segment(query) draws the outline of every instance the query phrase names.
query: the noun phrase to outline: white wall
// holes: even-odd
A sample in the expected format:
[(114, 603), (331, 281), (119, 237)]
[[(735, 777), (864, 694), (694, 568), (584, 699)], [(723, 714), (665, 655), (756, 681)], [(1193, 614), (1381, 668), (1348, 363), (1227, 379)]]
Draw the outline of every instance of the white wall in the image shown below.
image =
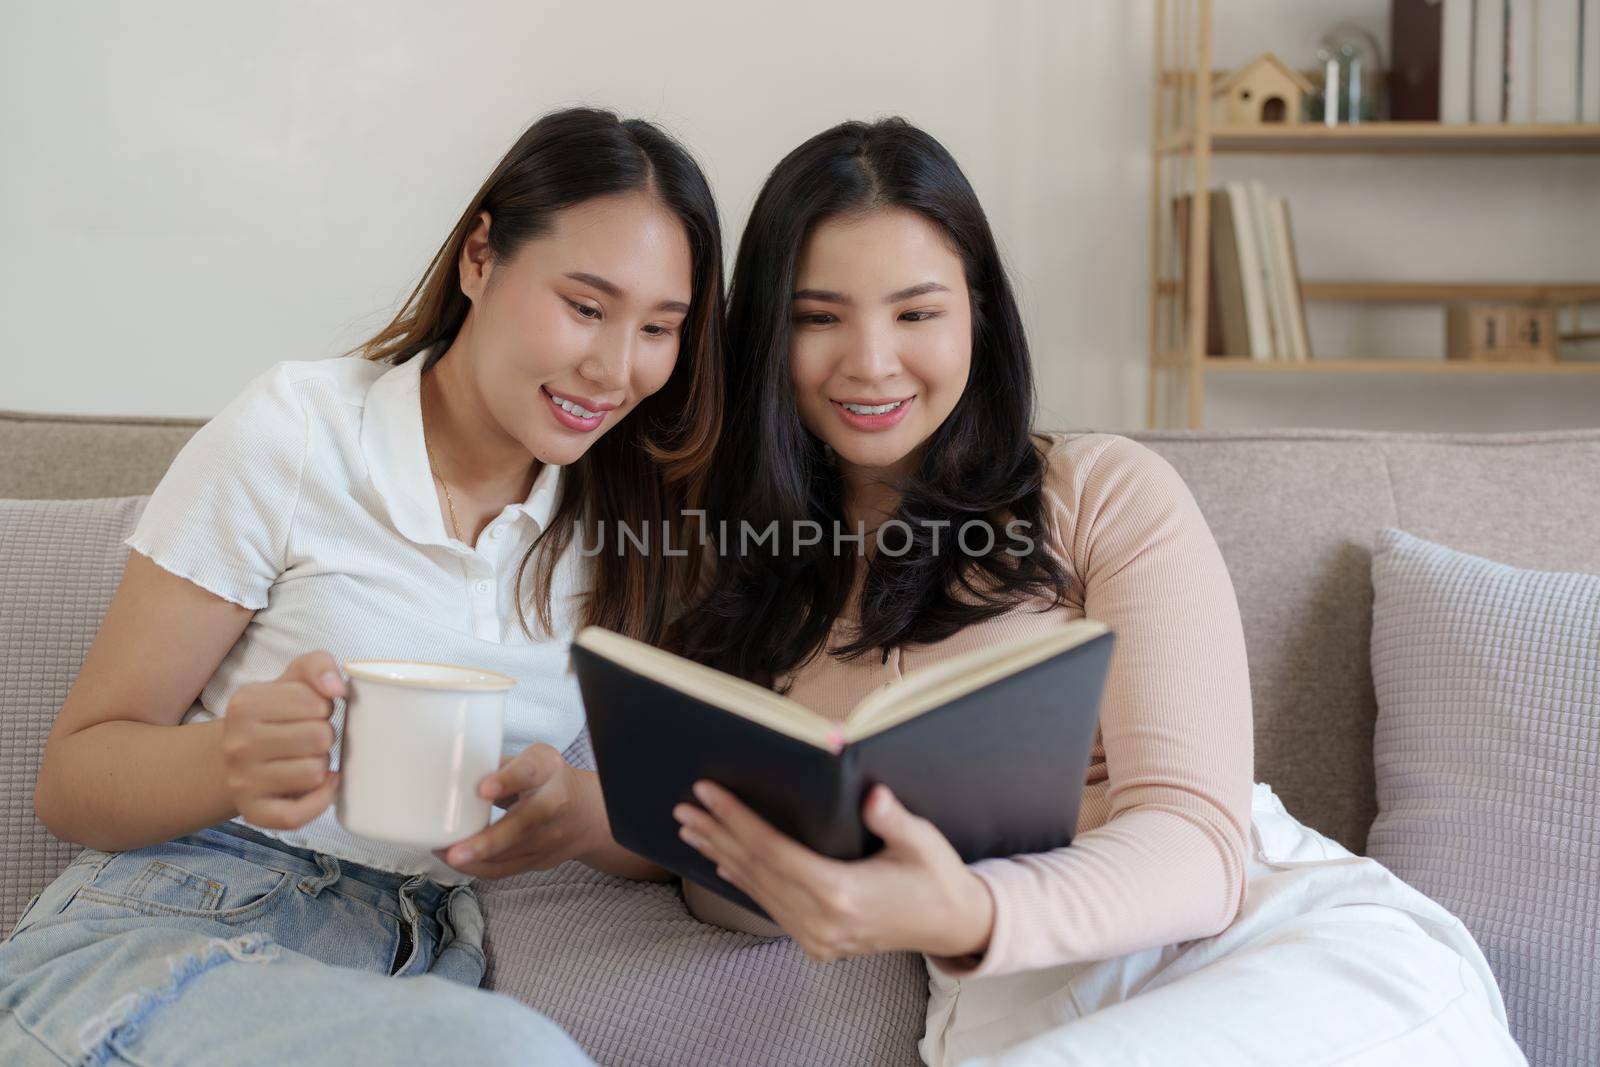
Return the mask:
[[(783, 151), (838, 119), (900, 112), (940, 137), (962, 162), (985, 202), (1017, 278), (1035, 346), (1045, 425), (1125, 428), (1143, 423), (1145, 373), (1151, 4), (1142, 0), (809, 0), (805, 3), (609, 0), (604, 5), (283, 0), (270, 6), (163, 0), (135, 5), (10, 0), (0, 5), (0, 319), (0, 407), (66, 412), (209, 415), (270, 362), (336, 355), (385, 322), (488, 169), (530, 119), (555, 106), (592, 102), (657, 120), (685, 139), (707, 165), (722, 206), (730, 251), (761, 178)], [(1600, 159), (1399, 160), (1271, 159), (1257, 173), (1292, 202), (1307, 276), (1595, 278), (1600, 272)], [(1212, 425), (1450, 425), (1468, 429), (1600, 423), (1600, 381), (1393, 382), (1255, 382), (1214, 379), (1208, 409)], [(1345, 11), (1382, 27), (1386, 0), (1322, 4), (1219, 0), (1219, 65), (1270, 47), (1303, 64), (1321, 28)], [(1439, 348), (1438, 325), (1416, 315), (1316, 311), (1313, 342), (1324, 351), (1367, 355)]]

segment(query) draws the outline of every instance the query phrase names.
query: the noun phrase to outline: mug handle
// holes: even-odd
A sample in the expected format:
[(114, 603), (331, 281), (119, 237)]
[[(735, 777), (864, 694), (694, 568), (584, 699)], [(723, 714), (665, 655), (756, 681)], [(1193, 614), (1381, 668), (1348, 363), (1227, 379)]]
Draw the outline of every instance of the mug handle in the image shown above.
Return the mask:
[[(336, 736), (334, 744), (330, 750), (330, 771), (339, 771), (343, 768), (347, 713), (347, 697), (336, 697), (330, 721), (334, 725)], [(347, 695), (352, 681), (343, 663), (339, 663), (338, 668), (345, 685)], [(340, 781), (341, 791), (344, 783)]]

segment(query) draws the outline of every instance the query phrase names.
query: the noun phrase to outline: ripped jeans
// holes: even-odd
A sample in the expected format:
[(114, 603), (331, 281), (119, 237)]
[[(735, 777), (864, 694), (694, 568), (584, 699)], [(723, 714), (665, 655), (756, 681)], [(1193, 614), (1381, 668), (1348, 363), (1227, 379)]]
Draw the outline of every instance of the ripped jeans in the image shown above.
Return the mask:
[(231, 822), (148, 848), (119, 853), (86, 850), (33, 901), (0, 949), (0, 1062), (7, 1065), (198, 1064), (506, 1063), (587, 1064), (590, 1060), (559, 1027), (512, 998), (477, 989), (484, 975), (483, 918), (473, 890), (375, 870), (276, 842)]

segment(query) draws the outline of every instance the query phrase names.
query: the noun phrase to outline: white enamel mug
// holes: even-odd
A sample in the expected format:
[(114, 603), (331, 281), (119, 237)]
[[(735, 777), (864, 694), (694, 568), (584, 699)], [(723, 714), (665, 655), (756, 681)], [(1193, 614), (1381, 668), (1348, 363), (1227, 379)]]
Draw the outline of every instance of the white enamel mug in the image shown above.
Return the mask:
[(491, 803), (476, 792), (481, 781), (500, 767), (506, 697), (516, 680), (495, 672), (468, 667), (405, 661), (365, 660), (344, 664), (349, 680), (341, 755), (341, 776), (336, 807), (337, 820), (351, 833), (387, 842), (432, 849), (446, 847), (483, 829), (490, 823)]

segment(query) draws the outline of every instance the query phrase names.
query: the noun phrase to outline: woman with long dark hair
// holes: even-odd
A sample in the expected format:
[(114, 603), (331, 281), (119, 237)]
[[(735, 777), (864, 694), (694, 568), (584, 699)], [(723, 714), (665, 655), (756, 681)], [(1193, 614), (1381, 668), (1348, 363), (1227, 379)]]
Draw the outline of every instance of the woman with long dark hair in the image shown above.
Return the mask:
[[(191, 439), (154, 493), (131, 538), (127, 572), (49, 739), (36, 791), (36, 811), (56, 836), (89, 846), (29, 907), (0, 954), (0, 1058), (9, 1063), (579, 1062), (585, 1057), (557, 1027), (511, 999), (483, 992), (482, 913), (467, 882), (580, 860), (604, 871), (648, 879), (663, 874), (612, 841), (595, 778), (561, 759), (583, 724), (577, 691), (565, 671), (569, 634), (588, 621), (656, 641), (682, 598), (693, 557), (582, 555), (574, 531), (597, 525), (676, 522), (700, 500), (721, 414), (723, 268), (716, 208), (703, 174), (683, 148), (653, 124), (575, 108), (533, 123), (483, 183), (395, 320), (350, 358), (275, 365)], [(486, 830), (439, 853), (358, 837), (329, 811), (339, 776), (329, 765), (346, 684), (338, 664), (360, 658), (456, 662), (516, 677), (506, 708), (506, 763), (479, 790), (510, 811)]]
[[(696, 783), (696, 803), (675, 808), (684, 838), (776, 920), (777, 928), (688, 883), (684, 892), (699, 916), (752, 932), (790, 934), (817, 960), (910, 949), (928, 956), (932, 995), (922, 1053), (927, 1062), (1174, 1063), (1340, 1062), (1358, 1055), (1459, 1055), (1477, 1062), (1518, 1062), (1497, 989), (1480, 952), (1459, 922), (1370, 861), (1360, 860), (1288, 817), (1266, 786), (1252, 786), (1251, 694), (1239, 611), (1223, 560), (1185, 483), (1158, 454), (1120, 435), (1033, 433), (1032, 369), (1019, 313), (981, 205), (950, 154), (927, 133), (894, 119), (836, 126), (796, 148), (768, 176), (742, 238), (731, 289), (728, 412), (711, 491), (711, 520), (779, 532), (775, 547), (732, 538), (673, 640), (691, 657), (768, 685), (836, 720), (878, 687), (961, 652), (1095, 617), (1118, 634), (1074, 841), (1068, 848), (965, 865), (940, 833), (879, 785), (865, 797), (863, 820), (885, 847), (850, 864), (821, 857), (781, 834), (715, 782)], [(981, 779), (945, 783), (982, 809)]]

